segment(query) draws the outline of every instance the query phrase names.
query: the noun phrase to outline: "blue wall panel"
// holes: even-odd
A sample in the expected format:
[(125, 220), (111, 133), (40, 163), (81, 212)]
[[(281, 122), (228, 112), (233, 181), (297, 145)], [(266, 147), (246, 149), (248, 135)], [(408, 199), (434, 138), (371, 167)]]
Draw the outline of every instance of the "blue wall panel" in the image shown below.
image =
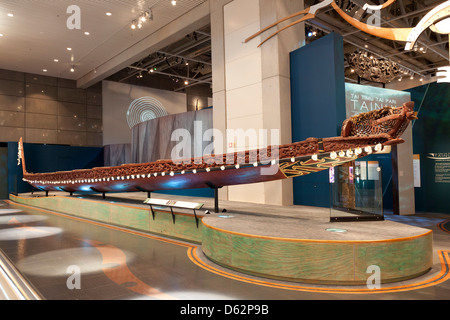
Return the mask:
[[(24, 152), (27, 172), (42, 173), (60, 171), (68, 171), (76, 169), (89, 169), (95, 167), (99, 167), (103, 166), (103, 148), (93, 147), (80, 147), (53, 145), (28, 144), (24, 143)], [(19, 193), (30, 192), (32, 188), (29, 184), (22, 181), (22, 166), (17, 166), (18, 142), (8, 142), (8, 193)]]
[[(427, 212), (450, 213), (450, 205), (448, 201), (450, 193), (450, 174), (448, 169), (450, 165), (450, 84), (446, 83), (432, 83), (408, 90), (411, 94), (419, 119), (414, 122), (413, 133), (413, 139), (414, 154), (420, 154), (421, 174), (421, 187), (415, 188), (416, 206), (417, 211)], [(433, 159), (433, 155), (443, 159), (439, 160)], [(440, 172), (436, 172), (440, 165)]]
[[(28, 172), (40, 173), (62, 171), (68, 171), (78, 169), (88, 169), (104, 166), (103, 155), (103, 148), (95, 147), (80, 147), (36, 144), (28, 144), (24, 143), (24, 150), (26, 166)], [(8, 193), (22, 193), (31, 192), (32, 188), (28, 183), (23, 182), (22, 166), (17, 166), (18, 142), (8, 142)], [(159, 193), (182, 196), (205, 197), (214, 197), (214, 190), (206, 188), (204, 189), (161, 191)], [(87, 194), (95, 192), (84, 192)]]
[[(294, 142), (305, 140), (310, 137), (324, 138), (340, 135), (341, 124), (346, 118), (345, 95), (345, 85), (343, 40), (341, 36), (333, 33), (290, 53), (291, 75), (292, 132), (292, 137)], [(294, 204), (326, 207), (330, 207), (330, 189), (327, 171), (294, 179)]]

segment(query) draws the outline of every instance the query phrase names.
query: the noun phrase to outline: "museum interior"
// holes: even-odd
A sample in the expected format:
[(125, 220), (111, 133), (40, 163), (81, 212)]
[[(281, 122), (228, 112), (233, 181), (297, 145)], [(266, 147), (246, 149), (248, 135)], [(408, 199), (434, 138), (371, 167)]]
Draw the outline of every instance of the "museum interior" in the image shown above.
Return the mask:
[(0, 300), (53, 300), (262, 301), (246, 310), (225, 306), (211, 310), (187, 306), (169, 310), (175, 314), (190, 315), (268, 314), (267, 300), (450, 300), (450, 107), (450, 1), (428, 0), (69, 0), (50, 1), (5, 0), (0, 2)]

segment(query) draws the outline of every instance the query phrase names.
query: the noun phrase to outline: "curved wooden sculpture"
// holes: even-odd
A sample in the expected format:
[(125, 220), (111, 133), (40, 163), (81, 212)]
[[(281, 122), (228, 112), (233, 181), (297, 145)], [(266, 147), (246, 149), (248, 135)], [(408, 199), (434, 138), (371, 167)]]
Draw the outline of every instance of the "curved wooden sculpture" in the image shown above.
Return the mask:
[[(446, 33), (450, 32), (440, 30), (436, 25), (441, 22), (450, 18), (450, 0), (439, 5), (428, 13), (414, 28), (386, 28), (370, 25), (362, 22), (352, 17), (346, 13), (338, 6), (334, 0), (327, 0), (287, 17), (276, 22), (250, 37), (244, 41), (247, 42), (271, 28), (276, 26), (280, 23), (302, 14), (306, 14), (304, 17), (280, 29), (265, 39), (259, 46), (260, 46), (284, 30), (296, 24), (315, 18), (317, 11), (330, 5), (343, 19), (356, 28), (364, 32), (380, 38), (397, 41), (406, 42), (405, 50), (412, 50), (416, 44), (420, 36), (426, 29), (430, 28), (433, 32)], [(393, 4), (397, 0), (390, 0), (379, 6), (364, 5), (363, 10), (381, 10)]]
[[(212, 155), (180, 161), (164, 160), (141, 164), (130, 164), (114, 167), (107, 167), (50, 173), (30, 173), (26, 171), (22, 141), (19, 142), (19, 165), (22, 161), (23, 173), (23, 180), (39, 190), (48, 191), (82, 192), (93, 191), (98, 193), (115, 192), (126, 192), (168, 190), (172, 189), (219, 188), (224, 186), (264, 182), (301, 176), (328, 169), (382, 150), (384, 146), (402, 143), (401, 136), (411, 120), (416, 119), (413, 102), (398, 108), (388, 107), (350, 118), (344, 122), (341, 136), (332, 138), (310, 138), (304, 141), (276, 147), (272, 146), (262, 149), (219, 155)], [(261, 169), (273, 169), (269, 175)]]
[(263, 29), (246, 39), (245, 42), (247, 42), (253, 39), (261, 34), (266, 31), (276, 26), (280, 23), (288, 20), (297, 16), (305, 14), (305, 16), (298, 20), (280, 29), (262, 42), (258, 46), (260, 46), (273, 37), (283, 31), (295, 25), (313, 18), (315, 18), (317, 11), (331, 4), (335, 0), (326, 0), (322, 2), (309, 8), (296, 13), (282, 19)]

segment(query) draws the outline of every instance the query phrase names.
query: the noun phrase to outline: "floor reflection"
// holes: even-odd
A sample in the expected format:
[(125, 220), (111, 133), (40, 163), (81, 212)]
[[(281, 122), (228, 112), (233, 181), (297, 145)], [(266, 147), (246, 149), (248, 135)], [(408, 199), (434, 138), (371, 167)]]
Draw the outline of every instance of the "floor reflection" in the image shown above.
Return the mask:
[(423, 228), (433, 226), (437, 224), (442, 221), (442, 218), (423, 217), (417, 216), (409, 216), (389, 215), (385, 215), (385, 219), (388, 220), (406, 224), (418, 227), (422, 227)]
[(0, 241), (9, 240), (13, 240), (30, 239), (53, 236), (60, 233), (63, 231), (61, 228), (49, 227), (20, 227), (16, 228), (11, 228), (0, 230)]
[(12, 209), (0, 209), (0, 215), (6, 215), (19, 213), (23, 212), (22, 210)]
[(35, 216), (27, 215), (21, 214), (23, 215), (6, 215), (0, 216), (0, 225), (11, 225), (24, 224), (28, 223), (45, 221), (48, 218), (44, 216)]
[[(202, 300), (283, 299), (340, 298), (336, 295), (330, 295), (279, 289), (231, 279), (199, 267), (190, 260), (187, 252), (190, 246), (171, 239), (170, 242), (152, 235), (140, 235), (111, 227), (76, 220), (25, 207), (21, 211), (12, 206), (0, 209), (0, 248), (47, 300), (65, 299), (69, 300), (158, 299)], [(67, 285), (72, 265), (79, 268), (81, 279), (81, 290), (71, 290)], [(409, 219), (414, 223), (432, 223), (432, 220)]]
[[(101, 272), (105, 268), (110, 268), (121, 264), (121, 260), (114, 264), (114, 261), (108, 262), (104, 260), (104, 255), (108, 255), (114, 257), (117, 253), (115, 249), (107, 248), (102, 249), (106, 252), (102, 253), (94, 247), (83, 247), (81, 248), (72, 248), (49, 251), (29, 256), (19, 261), (17, 265), (22, 272), (28, 275), (51, 277), (55, 277), (68, 275), (67, 269), (71, 266), (78, 266), (81, 272), (81, 276)], [(133, 261), (133, 255), (128, 252), (127, 255), (129, 261)], [(51, 269), (47, 267), (51, 265)]]

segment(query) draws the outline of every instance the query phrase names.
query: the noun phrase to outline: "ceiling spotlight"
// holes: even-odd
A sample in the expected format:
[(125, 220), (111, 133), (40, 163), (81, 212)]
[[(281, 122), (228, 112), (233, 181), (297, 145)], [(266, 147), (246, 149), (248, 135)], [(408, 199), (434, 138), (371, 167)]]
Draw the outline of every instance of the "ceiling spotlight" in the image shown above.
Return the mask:
[(189, 81), (187, 80), (183, 83), (186, 85), (190, 84), (189, 83)]
[(43, 72), (47, 72), (47, 69), (43, 69)]
[(72, 51), (72, 48), (68, 47), (67, 49), (68, 51)]
[(57, 59), (52, 60), (55, 62), (59, 62), (59, 60)]
[(5, 35), (1, 34), (0, 33), (0, 37), (3, 37)]
[(112, 16), (112, 13), (110, 12), (106, 12), (107, 17), (108, 16)]
[(90, 35), (90, 33), (88, 32), (84, 32), (85, 35)]
[(134, 20), (131, 25), (131, 29), (134, 29), (132, 30), (136, 29), (136, 23)]
[(172, 0), (171, 2), (172, 6), (176, 6), (177, 2), (176, 0)]
[(71, 73), (75, 72), (75, 68), (73, 65), (70, 70), (70, 72), (73, 72)]
[(8, 13), (7, 16), (11, 17), (15, 17), (14, 16), (12, 13)]

